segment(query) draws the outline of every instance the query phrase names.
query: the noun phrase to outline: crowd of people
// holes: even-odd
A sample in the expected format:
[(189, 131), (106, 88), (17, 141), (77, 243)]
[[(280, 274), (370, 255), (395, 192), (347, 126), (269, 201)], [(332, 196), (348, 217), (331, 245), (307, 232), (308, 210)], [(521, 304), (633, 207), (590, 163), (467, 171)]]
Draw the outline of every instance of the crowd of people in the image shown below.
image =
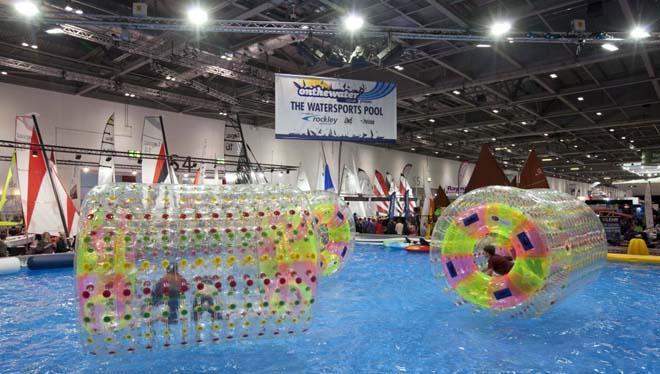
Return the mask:
[(424, 224), (420, 224), (419, 216), (410, 216), (407, 220), (403, 217), (395, 217), (391, 219), (384, 217), (358, 217), (354, 213), (354, 219), (357, 233), (373, 234), (398, 235), (425, 236), (426, 234), (426, 228)]
[(48, 254), (69, 252), (73, 249), (74, 243), (66, 238), (65, 234), (60, 232), (58, 236), (53, 236), (47, 232), (40, 234), (36, 234), (32, 240), (25, 244), (11, 247), (7, 244), (8, 238), (23, 235), (25, 234), (23, 226), (14, 226), (4, 231), (0, 232), (0, 257), (4, 257), (18, 255), (25, 255)]

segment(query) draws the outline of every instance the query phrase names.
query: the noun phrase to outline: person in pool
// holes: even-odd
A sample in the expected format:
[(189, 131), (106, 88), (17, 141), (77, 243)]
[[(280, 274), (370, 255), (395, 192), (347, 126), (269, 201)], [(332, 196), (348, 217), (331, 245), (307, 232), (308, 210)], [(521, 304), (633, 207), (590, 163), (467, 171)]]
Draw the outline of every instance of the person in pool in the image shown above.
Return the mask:
[(168, 309), (167, 321), (170, 323), (176, 323), (178, 319), (179, 299), (188, 288), (188, 283), (184, 277), (178, 273), (178, 266), (175, 264), (171, 264), (167, 267), (166, 274), (161, 277), (154, 288), (152, 301), (154, 306), (166, 302), (169, 310)]
[(488, 257), (488, 261), (487, 268), (483, 271), (487, 274), (492, 276), (495, 275), (504, 275), (509, 273), (512, 268), (514, 264), (513, 259), (509, 256), (504, 256), (496, 254), (496, 248), (492, 245), (486, 245), (483, 249), (484, 253)]

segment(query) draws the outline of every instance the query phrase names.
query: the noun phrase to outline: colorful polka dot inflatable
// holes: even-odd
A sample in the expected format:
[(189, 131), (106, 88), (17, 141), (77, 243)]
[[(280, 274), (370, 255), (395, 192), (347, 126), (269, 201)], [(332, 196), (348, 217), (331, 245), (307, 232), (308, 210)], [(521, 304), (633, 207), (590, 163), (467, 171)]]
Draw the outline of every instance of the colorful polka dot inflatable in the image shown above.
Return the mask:
[(320, 268), (317, 233), (308, 199), (297, 191), (283, 187), (260, 185), (212, 186), (115, 184), (95, 187), (87, 196), (82, 208), (83, 213), (76, 251), (76, 283), (84, 346), (90, 352), (98, 355), (188, 346), (241, 339), (282, 336), (304, 331), (310, 326)]
[(343, 267), (352, 252), (354, 244), (353, 240), (354, 236), (355, 227), (351, 211), (346, 203), (337, 194), (319, 191), (307, 193), (314, 217), (314, 221), (320, 242), (320, 250), (322, 275), (329, 276), (338, 273)]
[[(535, 317), (540, 315), (563, 298), (587, 284), (597, 276), (605, 261), (607, 253), (604, 230), (596, 214), (585, 204), (568, 195), (552, 190), (525, 190), (509, 187), (492, 186), (476, 190), (460, 197), (446, 208), (435, 227), (431, 243), (431, 260), (436, 278), (444, 277), (458, 297), (458, 305), (466, 301), (481, 309), (517, 316)], [(497, 254), (513, 257), (515, 263), (508, 274), (488, 276), (484, 270), (487, 266), (487, 261), (483, 254), (483, 248), (487, 245), (495, 246)]]

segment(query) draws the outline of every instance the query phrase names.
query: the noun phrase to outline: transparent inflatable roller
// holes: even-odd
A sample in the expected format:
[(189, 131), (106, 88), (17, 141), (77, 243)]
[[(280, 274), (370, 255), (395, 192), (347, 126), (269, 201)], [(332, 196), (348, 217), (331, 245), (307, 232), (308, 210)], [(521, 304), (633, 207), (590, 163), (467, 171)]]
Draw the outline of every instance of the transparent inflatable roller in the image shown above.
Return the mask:
[(76, 252), (76, 286), (83, 343), (86, 350), (97, 355), (181, 347), (242, 339), (283, 336), (306, 331), (311, 324), (320, 268), (319, 241), (309, 200), (297, 190), (284, 187), (260, 185), (214, 186), (115, 184), (95, 187), (84, 201)]
[[(568, 295), (580, 289), (597, 277), (606, 259), (607, 251), (604, 229), (595, 213), (584, 203), (567, 194), (545, 189), (525, 190), (510, 187), (492, 186), (473, 191), (460, 197), (445, 209), (434, 230), (432, 238), (430, 256), (435, 277), (444, 278), (457, 297), (457, 304), (470, 303), (478, 310), (484, 309), (500, 314), (506, 314), (516, 317), (538, 317)], [(515, 262), (509, 274), (490, 276), (483, 271), (488, 263), (482, 250), (487, 245), (494, 245), (498, 254), (512, 257)]]

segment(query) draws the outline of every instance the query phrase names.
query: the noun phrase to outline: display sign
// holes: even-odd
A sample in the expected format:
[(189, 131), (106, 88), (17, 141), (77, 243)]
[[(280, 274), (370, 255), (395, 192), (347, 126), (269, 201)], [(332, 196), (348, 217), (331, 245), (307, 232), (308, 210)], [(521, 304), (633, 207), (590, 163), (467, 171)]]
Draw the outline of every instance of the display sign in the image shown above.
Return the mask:
[(275, 85), (276, 116), (275, 121), (276, 138), (287, 139), (340, 140), (377, 143), (396, 143), (397, 106), (396, 87), (395, 83), (363, 81), (307, 76), (276, 74)]
[(660, 151), (643, 151), (641, 157), (642, 165), (655, 165), (660, 164)]
[(605, 231), (606, 237), (608, 242), (613, 243), (617, 243), (622, 240), (620, 220), (619, 217), (603, 216), (599, 216), (600, 220), (603, 225)]

